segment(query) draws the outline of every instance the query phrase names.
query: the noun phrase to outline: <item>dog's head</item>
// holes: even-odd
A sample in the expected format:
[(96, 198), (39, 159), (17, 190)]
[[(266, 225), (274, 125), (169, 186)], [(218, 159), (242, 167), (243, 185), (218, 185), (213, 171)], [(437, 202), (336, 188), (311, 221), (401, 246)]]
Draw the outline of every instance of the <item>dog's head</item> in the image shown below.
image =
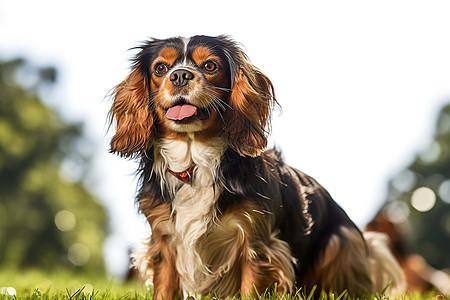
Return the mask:
[(258, 156), (267, 145), (267, 128), (270, 122), (270, 111), (275, 100), (272, 83), (262, 72), (250, 63), (244, 53), (235, 42), (224, 36), (213, 37), (203, 36), (195, 36), (190, 38), (171, 38), (162, 40), (154, 39), (143, 44), (135, 58), (131, 73), (123, 82), (116, 86), (113, 94), (114, 102), (110, 112), (110, 120), (116, 124), (116, 132), (111, 141), (111, 152), (116, 152), (125, 157), (133, 157), (142, 154), (152, 146), (154, 139), (162, 137), (179, 138), (192, 133), (199, 139), (206, 139), (220, 135), (224, 138), (230, 147), (242, 156)]

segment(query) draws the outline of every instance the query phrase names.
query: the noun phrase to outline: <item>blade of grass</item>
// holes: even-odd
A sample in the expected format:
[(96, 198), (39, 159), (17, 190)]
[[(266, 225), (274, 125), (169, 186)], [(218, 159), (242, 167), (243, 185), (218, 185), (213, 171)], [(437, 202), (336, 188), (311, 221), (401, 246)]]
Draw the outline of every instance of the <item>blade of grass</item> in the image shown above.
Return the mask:
[(392, 281), (393, 280), (389, 281), (382, 291), (381, 294), (385, 294), (386, 290), (392, 285)]
[(313, 297), (315, 291), (317, 287), (318, 286), (314, 285), (308, 297), (307, 296), (307, 300), (311, 300)]
[(336, 300), (339, 300), (344, 297), (344, 295), (348, 294), (347, 293), (347, 290), (344, 290), (338, 297)]
[[(258, 300), (262, 298), (261, 297), (256, 287), (256, 285), (253, 285), (254, 287), (255, 292), (257, 296), (256, 300), (257, 298)], [(252, 293), (251, 296), (253, 297)]]

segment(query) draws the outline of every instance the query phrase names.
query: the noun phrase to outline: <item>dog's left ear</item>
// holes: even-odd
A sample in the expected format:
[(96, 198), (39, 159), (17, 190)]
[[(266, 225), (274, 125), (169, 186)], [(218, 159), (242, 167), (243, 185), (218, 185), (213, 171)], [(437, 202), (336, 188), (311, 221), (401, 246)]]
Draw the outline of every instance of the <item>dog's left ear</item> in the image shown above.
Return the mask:
[(111, 124), (115, 119), (116, 128), (116, 132), (111, 141), (111, 145), (110, 152), (117, 153), (122, 157), (132, 157), (141, 154), (151, 146), (155, 133), (153, 114), (149, 106), (149, 93), (147, 85), (139, 67), (136, 66), (127, 78), (116, 87), (113, 93), (114, 101), (109, 114)]
[(230, 147), (242, 156), (247, 156), (256, 157), (266, 148), (270, 122), (270, 116), (273, 105), (275, 103), (274, 88), (269, 78), (247, 60), (245, 56), (241, 52), (239, 59), (239, 64), (236, 68), (231, 95), (229, 101), (231, 109), (227, 109), (225, 116), (225, 129), (227, 142)]

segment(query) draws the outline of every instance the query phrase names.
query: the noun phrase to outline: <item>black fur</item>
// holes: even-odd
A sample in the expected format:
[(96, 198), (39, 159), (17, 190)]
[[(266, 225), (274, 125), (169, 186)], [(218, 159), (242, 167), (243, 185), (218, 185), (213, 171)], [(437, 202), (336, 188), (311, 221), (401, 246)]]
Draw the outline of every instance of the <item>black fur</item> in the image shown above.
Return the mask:
[[(243, 157), (231, 150), (227, 150), (222, 160), (221, 169), (221, 180), (225, 189), (219, 200), (218, 206), (221, 211), (225, 211), (226, 207), (241, 199), (251, 200), (264, 210), (273, 214), (269, 214), (273, 231), (279, 231), (280, 238), (288, 243), (294, 257), (302, 264), (295, 267), (297, 283), (304, 282), (305, 276), (310, 273), (322, 252), (317, 249), (325, 249), (331, 235), (335, 234), (340, 235), (338, 230), (341, 226), (357, 229), (356, 225), (352, 222), (344, 211), (331, 197), (328, 192), (311, 177), (291, 167), (284, 163), (279, 152), (275, 150), (268, 150), (259, 157), (253, 158)], [(299, 191), (300, 186), (309, 191), (303, 194)]]
[(205, 46), (212, 50), (212, 53), (216, 55), (228, 65), (227, 71), (232, 87), (237, 67), (241, 65), (241, 58), (236, 54), (240, 52), (237, 43), (224, 35), (216, 37), (204, 36), (199, 35), (191, 37), (186, 48), (186, 54), (182, 39), (178, 37), (166, 39), (152, 39), (143, 43), (139, 46), (132, 49), (141, 49), (133, 60), (133, 66), (138, 67), (144, 77), (150, 91), (150, 76), (153, 71), (149, 69), (153, 62), (158, 56), (161, 51), (166, 48), (171, 47), (175, 48), (180, 54), (175, 64), (182, 60), (185, 55), (192, 61), (192, 51), (199, 46)]
[[(243, 156), (229, 147), (222, 157), (218, 172), (216, 183), (223, 188), (216, 204), (219, 215), (225, 213), (227, 209), (244, 200), (249, 201), (261, 211), (270, 227), (270, 232), (278, 232), (278, 238), (288, 243), (292, 254), (298, 263), (293, 262), (296, 276), (296, 285), (302, 285), (314, 271), (332, 235), (337, 235), (344, 239), (339, 229), (345, 227), (359, 231), (343, 210), (331, 197), (327, 191), (312, 178), (284, 163), (279, 152), (275, 150), (267, 150), (257, 157)], [(140, 47), (141, 50), (134, 61), (135, 67), (139, 67), (148, 85), (151, 72), (150, 67), (163, 48), (170, 47), (176, 48), (180, 54), (179, 59), (185, 58), (192, 60), (191, 54), (194, 48), (203, 45), (211, 49), (215, 55), (228, 64), (228, 76), (231, 90), (236, 72), (241, 64), (241, 59), (246, 59), (244, 54), (240, 51), (237, 44), (224, 36), (215, 37), (195, 36), (190, 39), (185, 51), (183, 41), (179, 38), (149, 41)], [(154, 160), (154, 148), (150, 147), (142, 156), (139, 169), (140, 179), (137, 201), (141, 204), (150, 199), (157, 202), (169, 204), (171, 200), (167, 190), (161, 189), (161, 180), (156, 174), (152, 172)], [(149, 105), (153, 107), (150, 95)]]
[[(279, 238), (289, 244), (293, 256), (298, 260), (299, 264), (294, 266), (296, 274), (296, 282), (300, 284), (305, 281), (307, 275), (311, 273), (322, 252), (318, 249), (325, 249), (331, 235), (341, 235), (338, 229), (342, 226), (358, 230), (356, 226), (349, 218), (342, 208), (334, 201), (326, 190), (311, 177), (285, 164), (277, 150), (266, 150), (261, 156), (253, 158), (241, 156), (229, 148), (223, 156), (220, 167), (218, 180), (224, 189), (217, 202), (217, 209), (223, 213), (229, 207), (244, 199), (252, 202), (258, 206), (262, 212), (267, 212), (266, 217), (274, 232), (279, 232)], [(143, 157), (141, 161), (141, 185), (137, 198), (138, 203), (143, 198), (161, 199), (164, 203), (170, 203), (169, 195), (162, 193), (159, 178), (151, 172), (153, 164), (153, 147), (147, 152), (149, 157)], [(299, 188), (304, 188), (304, 194)]]

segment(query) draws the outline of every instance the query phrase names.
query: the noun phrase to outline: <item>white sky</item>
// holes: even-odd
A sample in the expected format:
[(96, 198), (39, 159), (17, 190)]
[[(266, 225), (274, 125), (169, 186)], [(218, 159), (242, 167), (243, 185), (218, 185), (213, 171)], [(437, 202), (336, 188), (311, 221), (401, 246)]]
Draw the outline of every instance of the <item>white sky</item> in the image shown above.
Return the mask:
[(105, 246), (110, 273), (122, 274), (126, 267), (126, 249), (145, 233), (144, 221), (137, 218), (133, 201), (136, 185), (133, 175), (135, 164), (108, 154), (108, 142), (111, 135), (106, 133), (106, 116), (111, 103), (104, 96), (127, 75), (132, 52), (127, 50), (151, 36), (161, 38), (202, 34), (210, 35), (227, 34), (242, 43), (252, 62), (266, 73), (273, 81), (277, 98), (283, 109), (281, 114), (277, 112), (273, 121), (272, 143), (282, 150), (288, 163), (315, 177), (361, 227), (371, 218), (386, 196), (387, 181), (409, 163), (417, 152), (426, 149), (430, 143), (438, 110), (450, 99), (450, 1), (397, 1), (389, 0), (367, 1), (234, 1), (100, 1), (0, 0), (0, 59), (22, 56), (39, 65), (55, 65), (60, 71), (58, 86), (48, 98), (51, 105), (58, 108), (68, 120), (84, 120), (89, 137), (96, 145), (93, 186), (111, 213), (113, 234)]

